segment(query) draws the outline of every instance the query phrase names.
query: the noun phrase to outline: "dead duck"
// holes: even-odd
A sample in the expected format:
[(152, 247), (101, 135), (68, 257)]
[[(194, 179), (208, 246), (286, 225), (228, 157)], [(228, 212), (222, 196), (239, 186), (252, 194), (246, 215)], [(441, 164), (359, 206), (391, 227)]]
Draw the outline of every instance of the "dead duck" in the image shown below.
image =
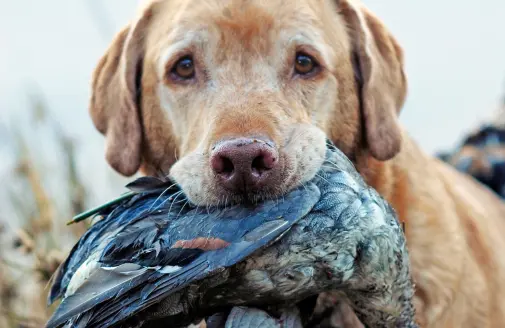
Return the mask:
[[(56, 273), (49, 296), (49, 304), (62, 297), (62, 301), (49, 321), (46, 327), (181, 327), (231, 308), (237, 313), (237, 305), (258, 309), (258, 315), (275, 312), (289, 314), (291, 327), (308, 326), (308, 319), (302, 315), (296, 305), (322, 292), (333, 290), (344, 291), (361, 322), (369, 327), (416, 327), (412, 302), (413, 290), (405, 239), (394, 210), (375, 190), (367, 186), (345, 155), (328, 142), (326, 161), (314, 179), (278, 199), (248, 206), (238, 205), (221, 208), (199, 208), (190, 204), (179, 189), (168, 181), (147, 177), (141, 178), (128, 185), (132, 192), (81, 217), (98, 214), (102, 217), (84, 234)], [(227, 327), (235, 327), (232, 322), (236, 315), (228, 320)]]

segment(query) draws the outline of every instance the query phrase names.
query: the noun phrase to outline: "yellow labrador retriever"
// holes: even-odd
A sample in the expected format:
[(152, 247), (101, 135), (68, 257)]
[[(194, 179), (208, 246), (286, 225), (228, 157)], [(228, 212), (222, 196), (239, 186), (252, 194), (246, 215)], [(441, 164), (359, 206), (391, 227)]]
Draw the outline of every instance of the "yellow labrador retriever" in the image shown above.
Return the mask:
[(505, 206), (492, 192), (421, 151), (398, 123), (398, 115), (403, 105), (407, 89), (401, 48), (379, 19), (355, 0), (159, 0), (148, 2), (133, 21), (118, 34), (97, 66), (93, 80), (90, 113), (96, 128), (106, 136), (106, 158), (112, 167), (127, 177), (140, 170), (147, 174), (170, 174), (182, 187), (192, 202), (200, 205), (255, 201), (280, 195), (312, 178), (323, 161), (326, 135), (354, 161), (368, 183), (377, 189), (396, 209), (405, 225), (416, 288), (417, 320), (422, 327), (505, 327)]

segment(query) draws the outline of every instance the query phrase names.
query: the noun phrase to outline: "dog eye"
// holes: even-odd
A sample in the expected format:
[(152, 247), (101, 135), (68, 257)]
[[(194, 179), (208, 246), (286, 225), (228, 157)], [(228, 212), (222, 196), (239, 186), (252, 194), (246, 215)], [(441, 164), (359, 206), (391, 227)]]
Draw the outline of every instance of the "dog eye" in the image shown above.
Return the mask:
[(193, 60), (189, 55), (178, 60), (173, 67), (171, 73), (176, 77), (180, 79), (187, 80), (193, 78), (195, 74), (195, 69)]
[(301, 52), (296, 54), (295, 63), (295, 72), (298, 74), (302, 75), (306, 75), (313, 72), (318, 66), (317, 62), (310, 56)]

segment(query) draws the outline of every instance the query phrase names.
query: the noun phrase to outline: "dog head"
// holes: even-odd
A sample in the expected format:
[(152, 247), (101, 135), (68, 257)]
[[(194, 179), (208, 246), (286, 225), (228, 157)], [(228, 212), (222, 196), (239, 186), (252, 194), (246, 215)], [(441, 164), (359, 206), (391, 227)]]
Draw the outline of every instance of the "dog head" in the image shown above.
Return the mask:
[(148, 2), (133, 21), (117, 35), (94, 71), (90, 112), (96, 128), (106, 136), (106, 158), (111, 166), (121, 174), (129, 176), (141, 169), (146, 174), (169, 173), (181, 186), (192, 202), (203, 205), (248, 201), (278, 196), (313, 178), (324, 160), (326, 136), (349, 156), (365, 151), (378, 160), (388, 160), (400, 152), (401, 134), (397, 117), (405, 99), (406, 87), (401, 48), (379, 20), (360, 3), (350, 0), (160, 0)]

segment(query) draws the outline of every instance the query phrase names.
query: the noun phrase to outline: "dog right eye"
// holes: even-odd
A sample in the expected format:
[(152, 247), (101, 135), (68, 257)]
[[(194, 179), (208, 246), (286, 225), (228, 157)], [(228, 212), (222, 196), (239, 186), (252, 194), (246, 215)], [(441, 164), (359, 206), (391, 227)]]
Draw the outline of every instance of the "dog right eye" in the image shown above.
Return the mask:
[(171, 71), (171, 75), (176, 79), (181, 80), (188, 80), (194, 78), (195, 74), (195, 68), (194, 63), (192, 57), (188, 56), (185, 56), (177, 61), (173, 67)]
[(309, 75), (315, 72), (319, 67), (319, 66), (315, 59), (311, 56), (302, 52), (298, 52), (296, 55), (295, 62), (295, 72), (300, 75), (305, 76)]

